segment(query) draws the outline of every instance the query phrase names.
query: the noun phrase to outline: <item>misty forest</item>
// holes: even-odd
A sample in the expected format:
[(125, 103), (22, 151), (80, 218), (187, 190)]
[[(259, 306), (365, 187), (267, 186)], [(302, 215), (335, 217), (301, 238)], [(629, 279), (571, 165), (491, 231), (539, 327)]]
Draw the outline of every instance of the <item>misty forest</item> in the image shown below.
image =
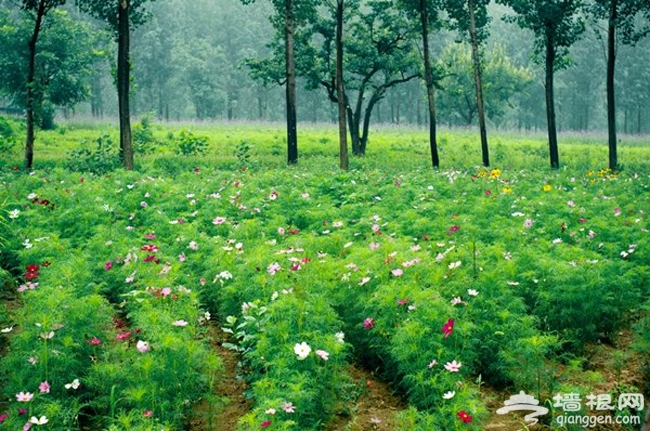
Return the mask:
[(650, 431), (650, 1), (641, 0), (0, 0), (0, 430), (216, 431), (281, 430), (373, 431), (552, 430)]

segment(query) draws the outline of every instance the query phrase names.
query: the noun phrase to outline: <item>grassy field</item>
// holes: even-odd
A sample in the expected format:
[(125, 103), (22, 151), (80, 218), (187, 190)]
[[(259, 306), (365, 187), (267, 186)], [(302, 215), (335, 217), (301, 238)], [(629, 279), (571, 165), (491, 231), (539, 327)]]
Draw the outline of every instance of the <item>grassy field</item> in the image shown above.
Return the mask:
[[(440, 132), (441, 171), (430, 169), (426, 131), (387, 127), (372, 131), (367, 156), (352, 158), (349, 173), (338, 170), (336, 129), (322, 125), (300, 127), (300, 164), (287, 168), (281, 124), (139, 125), (135, 172), (116, 168), (117, 130), (106, 124), (73, 122), (37, 136), (34, 174), (22, 172), (19, 152), (6, 152), (0, 162), (0, 226), (2, 279), (0, 317), (0, 428), (40, 427), (55, 430), (225, 430), (223, 423), (241, 430), (397, 430), (406, 431), (515, 430), (530, 422), (521, 415), (496, 414), (510, 396), (525, 391), (547, 409), (536, 429), (584, 430), (582, 420), (618, 420), (597, 430), (636, 430), (645, 411), (637, 395), (646, 395), (650, 350), (650, 142), (644, 137), (625, 139), (620, 146), (621, 173), (606, 170), (607, 151), (602, 136), (565, 135), (560, 139), (561, 170), (549, 169), (544, 135), (492, 134), (492, 168), (482, 168), (477, 134), (467, 131)], [(114, 146), (96, 152), (96, 140), (105, 134)], [(378, 404), (369, 409), (369, 393)], [(231, 385), (240, 393), (224, 392)]]

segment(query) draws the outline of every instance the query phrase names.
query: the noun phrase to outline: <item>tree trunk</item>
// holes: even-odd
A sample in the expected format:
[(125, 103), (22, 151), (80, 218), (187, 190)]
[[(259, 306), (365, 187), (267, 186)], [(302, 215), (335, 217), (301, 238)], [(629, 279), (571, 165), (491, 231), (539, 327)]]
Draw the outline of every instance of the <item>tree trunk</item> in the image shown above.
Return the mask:
[(285, 15), (285, 43), (286, 65), (286, 98), (287, 120), (287, 146), (288, 154), (287, 158), (288, 164), (296, 164), (298, 160), (297, 131), (296, 94), (296, 77), (295, 66), (294, 43), (293, 12), (293, 0), (286, 0)]
[(27, 171), (33, 168), (33, 161), (35, 134), (35, 117), (34, 113), (35, 107), (35, 66), (36, 46), (42, 25), (42, 21), (46, 11), (45, 6), (46, 0), (40, 0), (37, 12), (36, 20), (31, 38), (29, 42), (29, 57), (27, 82), (26, 125), (25, 163)]
[(545, 81), (547, 116), (547, 121), (549, 144), (551, 169), (559, 169), (559, 160), (557, 136), (555, 116), (554, 97), (554, 66), (556, 53), (552, 37), (549, 35), (546, 36), (546, 50), (545, 73), (546, 77)]
[(483, 98), (482, 75), (479, 48), (479, 44), (476, 25), (476, 20), (473, 0), (468, 0), (468, 9), (470, 21), (470, 36), (472, 52), (473, 69), (476, 88), (476, 94), (478, 115), (480, 134), (483, 163), (486, 167), (490, 165), (489, 154)]
[(119, 110), (120, 136), (120, 153), (125, 170), (134, 170), (134, 158), (132, 144), (132, 139), (130, 117), (130, 106), (129, 102), (130, 80), (130, 0), (120, 0), (118, 7), (118, 50), (117, 73), (118, 100)]
[(343, 67), (343, 22), (344, 0), (337, 0), (337, 20), (336, 43), (336, 76), (337, 88), (338, 110), (339, 140), (340, 164), (340, 168), (347, 171), (349, 167), (348, 147), (347, 140), (346, 115), (346, 108), (345, 104), (346, 100), (344, 96)]
[(365, 155), (368, 140), (369, 132), (369, 125), (371, 117), (372, 111), (381, 98), (380, 94), (374, 93), (370, 99), (364, 113), (363, 128), (362, 134), (360, 140), (360, 145), (361, 155)]
[(439, 168), (439, 157), (437, 145), (437, 132), (435, 98), (435, 90), (433, 84), (432, 68), (430, 58), (428, 26), (429, 24), (428, 11), (426, 7), (426, 0), (420, 0), (420, 11), (422, 28), (423, 48), (424, 57), (425, 79), (427, 94), (429, 117), (429, 138), (432, 164), (433, 168)]
[(353, 153), (356, 157), (362, 155), (359, 134), (359, 122), (358, 116), (356, 116), (354, 112), (349, 105), (345, 107), (346, 109), (351, 140)]
[(612, 0), (611, 4), (608, 28), (608, 46), (607, 69), (607, 106), (608, 128), (609, 164), (609, 169), (616, 170), (618, 167), (617, 152), (617, 135), (614, 76), (615, 74), (616, 45), (615, 33), (616, 31), (617, 9), (617, 0)]

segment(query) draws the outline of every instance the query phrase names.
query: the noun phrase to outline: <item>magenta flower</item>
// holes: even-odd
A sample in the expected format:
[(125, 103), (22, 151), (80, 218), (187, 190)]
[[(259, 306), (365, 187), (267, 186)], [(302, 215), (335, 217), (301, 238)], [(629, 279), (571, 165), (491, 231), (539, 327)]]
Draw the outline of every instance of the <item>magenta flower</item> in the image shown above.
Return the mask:
[(131, 333), (129, 332), (124, 332), (122, 333), (118, 333), (116, 336), (117, 341), (123, 341), (128, 339), (131, 335)]
[(454, 319), (448, 319), (448, 320), (444, 325), (441, 330), (444, 334), (444, 338), (447, 338), (452, 334), (454, 326)]
[(363, 323), (364, 328), (368, 330), (372, 329), (375, 325), (375, 322), (373, 318), (369, 317), (370, 318), (366, 318)]
[(449, 227), (448, 234), (450, 235), (460, 230), (460, 226), (456, 225), (455, 225), (450, 228)]
[(111, 261), (107, 261), (104, 266), (104, 269), (107, 271), (111, 270), (113, 266), (113, 262)]
[(260, 425), (261, 428), (266, 428), (270, 426), (271, 425), (271, 421), (269, 420), (262, 422)]
[(3, 413), (5, 414), (0, 415), (0, 423), (1, 423), (7, 420), (9, 416), (8, 413)]

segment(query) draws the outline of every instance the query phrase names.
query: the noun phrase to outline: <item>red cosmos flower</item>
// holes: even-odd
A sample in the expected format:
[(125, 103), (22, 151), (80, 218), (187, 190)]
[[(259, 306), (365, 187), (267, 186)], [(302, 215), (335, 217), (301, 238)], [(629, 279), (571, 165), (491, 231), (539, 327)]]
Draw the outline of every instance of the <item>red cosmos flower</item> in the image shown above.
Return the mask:
[(489, 189), (485, 191), (485, 196), (490, 196), (492, 194), (491, 189), (490, 191)]
[(460, 231), (460, 226), (456, 225), (455, 225), (450, 228), (449, 227), (448, 234), (451, 235), (453, 233), (458, 231), (459, 229)]
[(149, 262), (154, 260), (155, 259), (155, 255), (148, 255), (144, 260), (145, 262)]
[(459, 411), (457, 414), (460, 420), (467, 424), (471, 423), (473, 420), (472, 416), (470, 416), (467, 412), (463, 411)]
[(266, 428), (270, 426), (272, 421), (268, 420), (260, 424), (261, 429), (262, 428)]
[(34, 280), (38, 278), (39, 274), (38, 272), (26, 272), (24, 276), (24, 277), (26, 281), (30, 281)]
[(291, 235), (295, 235), (299, 233), (301, 231), (298, 229), (292, 229), (294, 230), (290, 230), (287, 232)]
[(441, 330), (444, 334), (444, 338), (447, 338), (452, 334), (454, 326), (454, 319), (448, 319), (448, 320), (444, 325)]
[(30, 265), (27, 265), (26, 270), (28, 272), (38, 272), (40, 268), (39, 265), (32, 264), (28, 264)]

